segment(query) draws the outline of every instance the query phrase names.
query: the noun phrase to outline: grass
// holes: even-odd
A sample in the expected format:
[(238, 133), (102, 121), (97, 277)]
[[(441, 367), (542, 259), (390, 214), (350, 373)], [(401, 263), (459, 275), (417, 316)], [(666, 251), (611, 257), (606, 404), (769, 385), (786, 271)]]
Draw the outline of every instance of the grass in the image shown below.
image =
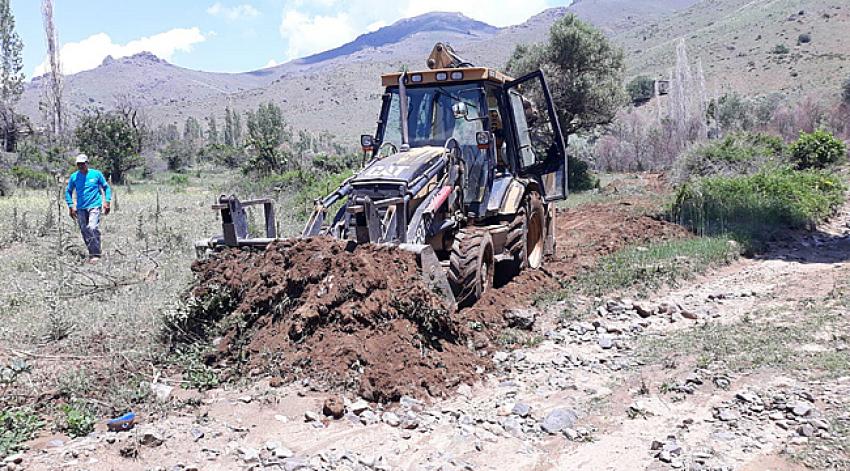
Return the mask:
[(593, 296), (604, 296), (616, 291), (631, 290), (646, 292), (665, 285), (674, 285), (681, 280), (690, 278), (712, 266), (727, 263), (739, 254), (739, 246), (723, 237), (698, 237), (655, 243), (645, 246), (629, 247), (601, 258), (596, 266), (589, 271), (578, 276), (567, 289), (570, 292)]
[[(69, 218), (58, 188), (46, 190), (18, 190), (12, 197), (0, 198), (0, 275), (6, 281), (0, 301), (0, 354), (8, 355), (12, 350), (26, 352), (31, 370), (27, 380), (5, 385), (0, 402), (0, 410), (15, 410), (47, 390), (58, 390), (69, 403), (79, 404), (99, 419), (144, 406), (152, 395), (143, 383), (158, 373), (150, 365), (162, 365), (168, 355), (159, 339), (162, 313), (179, 299), (192, 277), (190, 267), (195, 258), (192, 242), (221, 232), (216, 213), (209, 208), (217, 194), (208, 188), (223, 184), (230, 177), (210, 172), (196, 173), (176, 186), (166, 174), (157, 181), (130, 186), (114, 186), (113, 213), (104, 217), (102, 227), (105, 256), (97, 266), (84, 264), (85, 249), (74, 221)], [(81, 434), (86, 423), (53, 407), (38, 411), (46, 416), (55, 416), (60, 423), (66, 415)], [(49, 359), (59, 358), (61, 363)]]
[(823, 171), (797, 171), (789, 169), (774, 169), (760, 172), (749, 176), (704, 178), (681, 186), (672, 205), (671, 214), (674, 219), (702, 234), (732, 233), (745, 239), (760, 239), (778, 230), (808, 228), (830, 216), (843, 201), (846, 188), (837, 175)]
[(639, 349), (639, 354), (648, 361), (657, 362), (670, 355), (683, 356), (697, 356), (709, 362), (720, 362), (735, 372), (769, 369), (778, 369), (795, 372), (810, 379), (832, 379), (850, 374), (850, 352), (841, 352), (828, 348), (823, 351), (799, 351), (793, 347), (809, 343), (817, 343), (816, 333), (822, 330), (840, 328), (841, 317), (820, 307), (812, 307), (801, 311), (776, 313), (769, 311), (755, 312), (750, 319), (731, 324), (707, 323), (690, 330), (678, 332), (666, 337), (647, 339)]

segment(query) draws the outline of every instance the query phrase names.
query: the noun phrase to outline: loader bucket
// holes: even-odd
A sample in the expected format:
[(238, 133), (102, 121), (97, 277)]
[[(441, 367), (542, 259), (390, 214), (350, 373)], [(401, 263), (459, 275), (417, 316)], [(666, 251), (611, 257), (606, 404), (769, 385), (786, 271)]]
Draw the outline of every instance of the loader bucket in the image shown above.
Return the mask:
[(424, 281), (431, 289), (434, 292), (441, 296), (450, 313), (456, 309), (456, 302), (444, 270), (441, 265), (433, 249), (430, 245), (415, 244), (398, 244), (397, 248), (416, 254), (419, 268)]

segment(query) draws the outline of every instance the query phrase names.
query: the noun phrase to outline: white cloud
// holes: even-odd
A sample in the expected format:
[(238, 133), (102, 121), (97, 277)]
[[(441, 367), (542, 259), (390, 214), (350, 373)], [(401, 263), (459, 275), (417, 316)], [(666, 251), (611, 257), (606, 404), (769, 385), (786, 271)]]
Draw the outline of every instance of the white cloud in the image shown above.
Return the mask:
[(409, 0), (406, 7), (403, 11), (403, 17), (409, 17), (435, 11), (459, 12), (471, 18), (496, 26), (502, 27), (520, 23), (549, 7), (550, 2), (543, 0), (466, 0), (462, 1), (454, 0)]
[(274, 59), (270, 59), (263, 68), (269, 68), (274, 67), (278, 65), (280, 65), (281, 64)]
[(369, 32), (373, 32), (383, 27), (388, 25), (388, 23), (384, 20), (378, 20), (366, 26), (366, 31)]
[(288, 42), (286, 56), (290, 59), (298, 58), (337, 47), (355, 38), (358, 34), (356, 27), (347, 13), (339, 13), (334, 16), (310, 16), (294, 10), (285, 11), (280, 27), (280, 33)]
[[(150, 52), (165, 60), (170, 60), (176, 52), (190, 52), (195, 44), (204, 42), (207, 38), (198, 27), (173, 29), (165, 32), (131, 41), (123, 45), (114, 43), (107, 33), (99, 33), (77, 42), (62, 45), (60, 51), (60, 60), (62, 64), (63, 73), (72, 74), (82, 71), (92, 69), (100, 65), (105, 57), (110, 55), (114, 58), (126, 57), (144, 51)], [(36, 67), (33, 76), (40, 76), (48, 71), (48, 62), (45, 57), (45, 61)]]
[(207, 8), (207, 13), (213, 16), (220, 16), (232, 21), (243, 19), (256, 17), (260, 15), (260, 13), (256, 8), (249, 4), (242, 4), (231, 7), (224, 6), (219, 1)]

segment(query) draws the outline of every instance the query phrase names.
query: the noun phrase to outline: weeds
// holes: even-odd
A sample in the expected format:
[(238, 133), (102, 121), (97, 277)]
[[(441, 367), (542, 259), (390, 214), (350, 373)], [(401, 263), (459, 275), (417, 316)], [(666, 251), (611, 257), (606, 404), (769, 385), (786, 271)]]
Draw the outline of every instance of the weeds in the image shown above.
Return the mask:
[(706, 178), (685, 185), (678, 191), (671, 209), (672, 218), (702, 234), (732, 233), (744, 239), (761, 238), (773, 231), (784, 229), (807, 228), (827, 218), (844, 199), (845, 186), (836, 175), (821, 171), (796, 171), (788, 169), (778, 169), (758, 173), (751, 176)]
[(73, 438), (86, 436), (94, 430), (97, 419), (92, 410), (85, 404), (81, 402), (75, 402), (70, 404), (64, 404), (61, 408), (62, 416), (58, 428), (69, 436)]
[(592, 296), (602, 296), (627, 289), (635, 289), (641, 293), (665, 285), (674, 285), (680, 280), (689, 278), (715, 265), (727, 263), (739, 254), (739, 246), (722, 237), (704, 237), (671, 241), (651, 244), (645, 247), (630, 247), (601, 258), (594, 269), (578, 276), (566, 290)]
[(8, 410), (0, 411), (0, 458), (16, 452), (22, 449), (22, 443), (32, 439), (37, 431), (42, 428), (43, 423), (36, 414), (29, 409)]

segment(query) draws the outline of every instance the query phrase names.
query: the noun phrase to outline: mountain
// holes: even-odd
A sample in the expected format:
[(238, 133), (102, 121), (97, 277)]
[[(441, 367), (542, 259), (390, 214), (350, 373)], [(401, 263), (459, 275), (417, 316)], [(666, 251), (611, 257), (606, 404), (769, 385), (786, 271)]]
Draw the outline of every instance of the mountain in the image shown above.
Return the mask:
[[(461, 57), (478, 65), (502, 68), (516, 45), (544, 41), (552, 24), (566, 13), (573, 13), (596, 24), (619, 42), (632, 45), (630, 33), (650, 24), (663, 25), (669, 17), (701, 3), (712, 4), (718, 0), (577, 0), (570, 7), (545, 10), (521, 24), (500, 29), (457, 13), (430, 13), (403, 20), (363, 35), (340, 47), (274, 67), (251, 72), (231, 74), (211, 73), (181, 68), (147, 53), (119, 59), (108, 58), (98, 68), (66, 77), (65, 89), (71, 112), (75, 114), (92, 107), (108, 109), (119, 99), (130, 100), (142, 108), (153, 124), (177, 123), (180, 127), (190, 115), (201, 120), (211, 115), (222, 118), (226, 105), (241, 112), (256, 108), (260, 103), (271, 101), (281, 105), (286, 118), (294, 128), (315, 131), (328, 131), (346, 139), (355, 139), (358, 134), (374, 132), (382, 92), (380, 74), (405, 68), (422, 69), (433, 45), (439, 41), (450, 43)], [(40, 79), (35, 79), (26, 86), (20, 109), (39, 123), (38, 104), (41, 92)], [(686, 21), (687, 16), (678, 16), (678, 21)], [(634, 63), (634, 70), (644, 65)]]
[(370, 48), (377, 48), (401, 41), (418, 33), (436, 32), (441, 33), (449, 32), (463, 34), (473, 37), (485, 37), (495, 34), (499, 29), (485, 23), (466, 17), (460, 13), (432, 12), (415, 17), (401, 20), (391, 25), (363, 35), (359, 36), (353, 41), (337, 48), (303, 58), (295, 62), (306, 64), (311, 64), (349, 55)]
[[(144, 52), (118, 59), (108, 56), (98, 68), (67, 76), (64, 85), (65, 94), (71, 113), (75, 114), (91, 108), (109, 109), (119, 100), (129, 100), (147, 110), (162, 106), (179, 106), (195, 100), (236, 93), (266, 85), (275, 78), (270, 69), (238, 74), (212, 73), (182, 68), (169, 63), (148, 52)], [(45, 76), (35, 78), (26, 85), (19, 111), (38, 121), (38, 105)]]

